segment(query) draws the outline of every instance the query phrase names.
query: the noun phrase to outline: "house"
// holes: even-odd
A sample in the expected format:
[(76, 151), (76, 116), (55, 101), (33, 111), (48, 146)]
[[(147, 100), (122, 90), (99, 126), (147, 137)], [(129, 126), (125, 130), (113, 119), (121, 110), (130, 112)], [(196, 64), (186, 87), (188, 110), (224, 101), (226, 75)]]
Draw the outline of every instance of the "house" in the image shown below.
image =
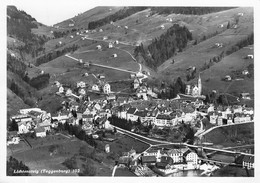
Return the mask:
[(103, 32), (103, 29), (99, 29), (99, 32)]
[(112, 56), (112, 57), (116, 58), (117, 56), (118, 55), (114, 53)]
[(85, 88), (86, 87), (86, 83), (82, 81), (78, 82), (77, 83), (77, 88)]
[(113, 45), (111, 41), (108, 46), (108, 48), (113, 48)]
[(101, 48), (101, 45), (98, 45), (95, 47), (99, 50), (101, 50), (102, 46)]
[(69, 96), (73, 95), (72, 94), (72, 90), (71, 89), (67, 89), (66, 94), (64, 95)]
[(135, 78), (135, 74), (130, 74), (130, 78), (132, 79)]
[(134, 115), (138, 117), (140, 119), (141, 123), (143, 123), (148, 119), (146, 119), (148, 111), (136, 111)]
[(46, 132), (44, 128), (45, 127), (39, 127), (35, 128), (35, 131), (36, 137), (46, 137)]
[(173, 119), (173, 116), (171, 116), (167, 114), (158, 114), (155, 120), (154, 125), (156, 125), (158, 127), (172, 126), (176, 125)]
[(32, 121), (32, 117), (28, 115), (24, 114), (20, 115), (16, 115), (11, 117), (10, 120), (12, 121), (13, 120), (18, 123), (21, 122), (23, 122)]
[(90, 123), (92, 123), (94, 118), (93, 114), (83, 114), (82, 116), (82, 120), (83, 124)]
[(248, 70), (243, 70), (242, 73), (244, 75), (248, 75), (249, 74)]
[(116, 95), (110, 93), (109, 95), (108, 93), (107, 100), (116, 100)]
[(185, 151), (186, 153), (187, 149), (170, 149), (167, 153), (169, 157), (171, 157), (173, 159), (173, 163), (182, 163), (183, 161), (183, 155)]
[(96, 91), (100, 91), (99, 86), (95, 84), (92, 86), (92, 90)]
[(64, 92), (64, 88), (61, 86), (60, 85), (58, 93), (63, 93)]
[(14, 144), (19, 144), (20, 138), (18, 135), (17, 131), (9, 131), (7, 135), (7, 145)]
[(31, 128), (32, 128), (31, 121), (27, 121), (29, 122), (22, 122), (18, 123), (18, 134), (25, 134), (29, 132), (30, 132)]
[(105, 36), (104, 35), (103, 40), (107, 40), (108, 38), (109, 37)]
[(71, 34), (70, 38), (74, 38), (73, 34), (72, 36)]
[(140, 86), (140, 82), (139, 79), (136, 78), (134, 81), (134, 89), (136, 89)]
[(193, 164), (193, 165), (197, 165), (198, 163), (198, 155), (194, 152), (189, 149), (187, 151), (183, 153), (183, 157), (186, 162), (188, 163), (189, 162)]
[(128, 26), (124, 26), (125, 29), (128, 29)]
[(163, 25), (160, 26), (161, 29), (165, 29), (165, 26)]
[(60, 46), (62, 43), (62, 41), (59, 41)]
[(154, 156), (142, 156), (141, 159), (142, 164), (145, 165), (155, 165), (156, 163), (156, 157)]
[(111, 92), (110, 84), (106, 83), (103, 87), (103, 92), (106, 94), (112, 93)]
[(68, 27), (73, 27), (75, 25), (72, 23), (68, 25), (70, 26)]
[(226, 75), (224, 79), (226, 81), (231, 81), (232, 80), (230, 75)]
[(127, 111), (126, 116), (127, 120), (136, 121), (138, 118), (138, 116), (135, 116), (135, 112), (137, 111), (137, 108), (129, 108)]
[(245, 155), (242, 161), (242, 164), (243, 168), (252, 169), (254, 169), (254, 156)]
[(86, 93), (85, 89), (81, 88), (82, 89), (79, 89), (78, 93), (81, 95), (86, 95)]
[(251, 100), (250, 94), (248, 93), (241, 93), (240, 95), (242, 99), (247, 100)]
[(117, 40), (116, 39), (115, 44), (119, 44), (119, 41)]
[(103, 75), (99, 75), (100, 80), (101, 79), (105, 79), (105, 76)]
[(19, 113), (20, 112), (22, 114), (27, 114), (31, 111), (44, 112), (39, 108), (29, 108), (27, 109), (20, 109)]
[(251, 55), (247, 55), (246, 58), (249, 59), (253, 59), (254, 57), (254, 56), (250, 54)]

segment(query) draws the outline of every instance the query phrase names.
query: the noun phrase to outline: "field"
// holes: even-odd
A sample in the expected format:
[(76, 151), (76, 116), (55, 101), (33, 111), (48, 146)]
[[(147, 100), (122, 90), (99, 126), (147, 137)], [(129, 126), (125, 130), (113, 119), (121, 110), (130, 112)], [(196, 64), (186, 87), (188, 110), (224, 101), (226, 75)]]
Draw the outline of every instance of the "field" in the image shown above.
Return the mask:
[[(45, 137), (47, 138), (28, 139), (29, 143), (30, 142), (33, 147), (32, 149), (25, 148), (24, 151), (19, 151), (16, 153), (8, 154), (8, 156), (12, 156), (20, 161), (22, 161), (32, 170), (40, 170), (44, 169), (51, 170), (56, 170), (60, 169), (63, 170), (67, 170), (67, 168), (62, 165), (63, 161), (67, 158), (71, 156), (78, 151), (79, 147), (87, 144), (85, 143), (73, 138), (69, 139), (60, 135), (52, 135), (50, 136)], [(61, 174), (57, 173), (53, 174), (37, 174), (40, 175), (54, 175), (52, 176), (59, 175), (64, 175), (62, 176), (71, 175), (75, 175), (77, 174), (71, 172), (68, 174), (65, 173)], [(55, 146), (56, 148), (56, 152), (54, 153), (51, 152), (51, 146)], [(13, 146), (14, 150), (17, 146)], [(36, 174), (31, 174), (34, 175), (38, 175)]]

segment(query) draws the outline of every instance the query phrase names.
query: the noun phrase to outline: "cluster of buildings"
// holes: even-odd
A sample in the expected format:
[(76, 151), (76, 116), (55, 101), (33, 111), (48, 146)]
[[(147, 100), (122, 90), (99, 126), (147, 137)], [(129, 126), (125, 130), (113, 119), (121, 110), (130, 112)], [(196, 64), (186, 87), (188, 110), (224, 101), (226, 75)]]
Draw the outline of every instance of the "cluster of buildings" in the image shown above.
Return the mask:
[(200, 162), (198, 155), (194, 152), (187, 148), (172, 149), (160, 148), (151, 148), (138, 155), (133, 149), (128, 152), (123, 153), (123, 155), (119, 159), (117, 164), (121, 167), (129, 167), (136, 175), (141, 176), (154, 176), (158, 174), (161, 175), (167, 175), (176, 172), (180, 170), (190, 170), (199, 169)]
[(209, 117), (211, 125), (212, 124), (218, 125), (222, 125), (238, 123), (252, 122), (254, 119), (254, 112), (253, 108), (241, 106), (240, 105), (236, 106), (228, 107), (225, 108), (221, 107), (216, 108), (212, 105), (211, 104), (207, 110), (207, 113)]
[(8, 133), (8, 137), (7, 144), (15, 144), (19, 143), (19, 139), (18, 135), (20, 134), (35, 133), (36, 137), (45, 137), (47, 132), (51, 131), (51, 114), (44, 111), (39, 108), (31, 108), (27, 109), (21, 109), (18, 114), (11, 117), (10, 120), (14, 123), (16, 123), (18, 127), (18, 131), (13, 131)]

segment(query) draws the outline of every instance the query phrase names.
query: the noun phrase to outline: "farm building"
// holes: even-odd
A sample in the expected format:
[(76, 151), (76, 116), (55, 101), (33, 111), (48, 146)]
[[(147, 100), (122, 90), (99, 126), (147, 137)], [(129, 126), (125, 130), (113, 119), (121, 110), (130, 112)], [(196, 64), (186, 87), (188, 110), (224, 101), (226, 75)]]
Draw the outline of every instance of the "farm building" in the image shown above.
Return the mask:
[(103, 40), (107, 40), (108, 38), (109, 37), (105, 36), (104, 35)]
[(103, 32), (103, 29), (100, 29), (99, 32)]
[(113, 44), (110, 42), (108, 46), (108, 48), (113, 48)]
[(92, 90), (96, 91), (100, 91), (98, 85), (94, 84), (92, 87)]
[(251, 55), (247, 55), (246, 58), (249, 59), (253, 59), (254, 57), (254, 56), (250, 54)]
[(165, 29), (165, 26), (163, 25), (160, 26), (161, 29)]
[(110, 84), (106, 83), (103, 87), (103, 92), (107, 94), (111, 93), (111, 89)]
[(71, 34), (70, 38), (74, 38), (73, 34), (72, 36)]
[(116, 39), (115, 44), (119, 44), (119, 41), (117, 40)]
[(249, 74), (248, 70), (243, 70), (242, 73), (244, 75), (248, 75)]
[(113, 54), (112, 57), (116, 58), (117, 56), (117, 54)]
[(99, 50), (101, 50), (102, 46), (101, 48), (101, 45), (98, 45), (95, 47)]
[(224, 79), (226, 81), (231, 81), (232, 79), (230, 75), (226, 75)]
[(75, 25), (72, 23), (68, 25), (70, 26), (68, 27), (73, 27)]

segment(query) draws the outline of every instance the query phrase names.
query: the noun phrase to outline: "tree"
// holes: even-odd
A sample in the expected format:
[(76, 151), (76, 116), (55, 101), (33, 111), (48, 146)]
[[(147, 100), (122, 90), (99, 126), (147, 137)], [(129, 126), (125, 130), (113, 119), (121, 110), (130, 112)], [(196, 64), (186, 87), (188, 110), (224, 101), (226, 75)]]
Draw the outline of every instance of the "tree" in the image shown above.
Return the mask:
[(89, 164), (83, 164), (82, 166), (83, 170), (77, 175), (82, 176), (95, 176), (96, 174), (96, 169), (93, 165)]
[[(29, 167), (27, 166), (21, 161), (20, 162), (16, 159), (11, 156), (10, 156), (9, 160), (7, 162), (7, 168), (6, 170), (7, 176), (31, 176), (29, 175), (31, 174), (27, 173), (29, 171)], [(23, 173), (15, 173), (15, 170), (21, 170), (25, 172)]]
[(227, 25), (227, 29), (230, 29), (230, 20)]
[(9, 127), (9, 131), (18, 131), (18, 126), (17, 122), (13, 119)]

